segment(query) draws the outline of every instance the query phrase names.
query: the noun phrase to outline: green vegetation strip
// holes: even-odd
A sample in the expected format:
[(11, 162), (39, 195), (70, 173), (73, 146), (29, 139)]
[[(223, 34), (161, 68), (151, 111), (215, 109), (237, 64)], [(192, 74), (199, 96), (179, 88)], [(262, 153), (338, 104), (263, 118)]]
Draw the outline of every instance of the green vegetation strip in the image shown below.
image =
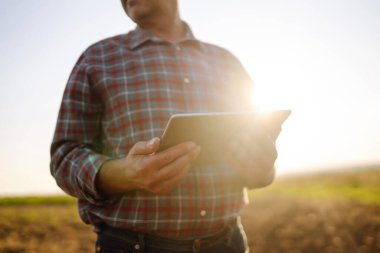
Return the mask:
[(264, 198), (276, 196), (284, 196), (298, 198), (321, 199), (335, 199), (351, 201), (355, 201), (368, 204), (380, 204), (380, 171), (368, 171), (370, 172), (347, 173), (327, 175), (311, 177), (298, 177), (279, 181), (268, 187), (263, 189), (250, 191), (250, 196), (254, 198)]
[(357, 201), (362, 203), (375, 204), (380, 204), (380, 190), (372, 188), (355, 188), (347, 186), (334, 187), (332, 186), (306, 186), (304, 187), (275, 187), (271, 189), (259, 191), (251, 191), (250, 195), (254, 197), (267, 197), (276, 195), (277, 196), (286, 196), (303, 198), (324, 199), (340, 199), (344, 200)]
[(20, 197), (4, 197), (0, 198), (0, 206), (7, 206), (26, 205), (72, 205), (76, 203), (76, 200), (72, 197), (67, 196), (63, 195), (60, 195), (56, 196), (42, 196)]

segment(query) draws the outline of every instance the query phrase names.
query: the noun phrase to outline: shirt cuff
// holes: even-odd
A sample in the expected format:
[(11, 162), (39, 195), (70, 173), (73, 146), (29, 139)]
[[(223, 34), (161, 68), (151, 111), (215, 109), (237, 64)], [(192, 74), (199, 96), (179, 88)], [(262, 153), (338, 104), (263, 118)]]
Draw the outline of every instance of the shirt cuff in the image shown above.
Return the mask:
[(99, 154), (90, 154), (88, 158), (88, 162), (87, 166), (83, 166), (88, 168), (90, 180), (85, 186), (85, 190), (83, 192), (83, 196), (85, 200), (94, 205), (101, 206), (107, 204), (113, 203), (119, 199), (119, 197), (105, 197), (97, 188), (97, 177), (101, 168), (106, 161), (114, 159), (111, 157)]

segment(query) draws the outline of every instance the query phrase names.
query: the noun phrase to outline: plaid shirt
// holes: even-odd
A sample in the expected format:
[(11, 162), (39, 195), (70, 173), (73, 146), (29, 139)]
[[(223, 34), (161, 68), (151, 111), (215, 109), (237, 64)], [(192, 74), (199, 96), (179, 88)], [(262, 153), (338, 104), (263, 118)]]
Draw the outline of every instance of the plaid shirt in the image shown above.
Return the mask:
[(114, 227), (159, 234), (167, 236), (188, 237), (210, 233), (219, 229), (237, 216), (244, 205), (244, 188), (238, 175), (229, 166), (215, 166), (193, 167), (180, 185), (169, 194), (157, 196), (145, 191), (136, 190), (112, 199), (105, 199), (96, 191), (95, 178), (105, 160), (123, 157), (136, 142), (161, 136), (169, 118), (173, 113), (198, 112), (214, 112), (247, 110), (251, 92), (251, 80), (237, 59), (226, 50), (196, 40), (188, 26), (184, 38), (176, 43), (165, 42), (144, 29), (137, 27), (134, 31), (101, 41), (91, 46), (81, 55), (74, 68), (68, 81), (63, 97), (51, 150), (51, 172), (58, 184), (65, 192), (78, 198), (80, 216), (85, 222), (97, 225), (104, 223)]

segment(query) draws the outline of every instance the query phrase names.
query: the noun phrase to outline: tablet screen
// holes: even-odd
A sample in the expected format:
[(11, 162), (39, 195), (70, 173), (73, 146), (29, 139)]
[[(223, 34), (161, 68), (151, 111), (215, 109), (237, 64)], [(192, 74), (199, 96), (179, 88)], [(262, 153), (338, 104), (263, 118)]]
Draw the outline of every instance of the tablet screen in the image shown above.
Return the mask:
[(195, 163), (197, 165), (205, 165), (221, 163), (225, 162), (224, 158), (228, 149), (228, 145), (230, 145), (237, 133), (241, 133), (241, 131), (252, 131), (259, 126), (267, 128), (268, 130), (280, 128), (282, 124), (290, 114), (290, 110), (278, 110), (258, 113), (256, 112), (214, 113), (200, 113), (178, 114), (172, 115), (161, 138), (159, 152), (182, 142), (192, 141), (201, 146), (201, 152)]

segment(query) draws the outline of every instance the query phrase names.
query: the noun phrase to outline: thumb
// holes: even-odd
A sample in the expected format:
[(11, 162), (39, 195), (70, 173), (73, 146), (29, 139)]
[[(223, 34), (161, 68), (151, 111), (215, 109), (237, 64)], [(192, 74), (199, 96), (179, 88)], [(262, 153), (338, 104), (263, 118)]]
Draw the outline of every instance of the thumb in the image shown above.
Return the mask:
[(159, 147), (160, 141), (160, 139), (156, 137), (148, 141), (144, 141), (138, 142), (132, 147), (129, 153), (133, 155), (148, 155), (153, 153), (157, 151)]

